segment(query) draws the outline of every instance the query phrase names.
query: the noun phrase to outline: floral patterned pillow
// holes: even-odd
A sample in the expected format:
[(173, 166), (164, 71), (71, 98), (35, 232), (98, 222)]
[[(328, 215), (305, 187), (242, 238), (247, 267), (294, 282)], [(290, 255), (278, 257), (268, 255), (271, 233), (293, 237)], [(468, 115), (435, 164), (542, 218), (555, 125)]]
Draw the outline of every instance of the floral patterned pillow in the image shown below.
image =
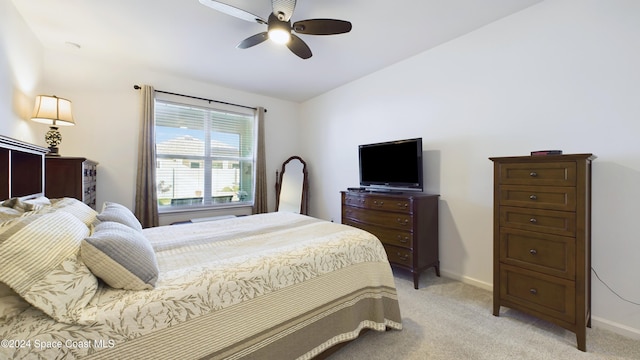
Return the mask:
[(35, 214), (30, 216), (16, 218), (5, 223), (0, 229), (0, 281), (6, 284), (28, 302), (58, 321), (71, 324), (80, 322), (83, 309), (97, 291), (98, 283), (97, 279), (84, 264), (79, 256), (80, 242), (90, 234), (88, 226), (68, 212), (58, 211), (53, 213)]

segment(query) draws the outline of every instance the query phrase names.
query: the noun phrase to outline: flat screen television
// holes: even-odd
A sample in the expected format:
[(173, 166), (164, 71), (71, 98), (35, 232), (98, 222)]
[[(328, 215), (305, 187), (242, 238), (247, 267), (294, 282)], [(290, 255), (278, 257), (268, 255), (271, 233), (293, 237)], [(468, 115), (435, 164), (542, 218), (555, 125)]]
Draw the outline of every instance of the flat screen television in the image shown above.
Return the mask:
[(422, 138), (401, 140), (359, 145), (359, 168), (360, 186), (372, 191), (423, 191)]

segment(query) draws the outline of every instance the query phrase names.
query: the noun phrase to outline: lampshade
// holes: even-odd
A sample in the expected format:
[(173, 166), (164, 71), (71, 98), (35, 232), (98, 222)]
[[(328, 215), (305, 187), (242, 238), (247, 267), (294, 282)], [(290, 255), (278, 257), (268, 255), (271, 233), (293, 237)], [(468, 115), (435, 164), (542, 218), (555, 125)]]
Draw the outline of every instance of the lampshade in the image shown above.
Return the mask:
[(71, 102), (66, 99), (60, 98), (56, 96), (38, 95), (36, 99), (32, 117), (32, 120), (38, 122), (55, 126), (70, 126), (75, 125), (71, 108)]

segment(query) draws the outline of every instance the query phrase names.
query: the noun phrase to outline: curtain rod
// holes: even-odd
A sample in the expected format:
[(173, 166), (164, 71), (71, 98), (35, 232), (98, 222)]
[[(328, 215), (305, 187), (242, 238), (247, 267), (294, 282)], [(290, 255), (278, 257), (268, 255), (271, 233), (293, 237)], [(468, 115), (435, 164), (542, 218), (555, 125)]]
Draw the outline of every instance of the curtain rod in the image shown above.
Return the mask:
[[(236, 104), (217, 100), (209, 99), (187, 95), (170, 92), (160, 90), (156, 90), (154, 89), (155, 92), (178, 96), (207, 101), (210, 103), (213, 102), (228, 105), (240, 107), (255, 110), (257, 110), (257, 108), (244, 105)], [(132, 87), (136, 90), (138, 90), (142, 88), (137, 84)], [(264, 109), (265, 113), (267, 112), (267, 109)]]

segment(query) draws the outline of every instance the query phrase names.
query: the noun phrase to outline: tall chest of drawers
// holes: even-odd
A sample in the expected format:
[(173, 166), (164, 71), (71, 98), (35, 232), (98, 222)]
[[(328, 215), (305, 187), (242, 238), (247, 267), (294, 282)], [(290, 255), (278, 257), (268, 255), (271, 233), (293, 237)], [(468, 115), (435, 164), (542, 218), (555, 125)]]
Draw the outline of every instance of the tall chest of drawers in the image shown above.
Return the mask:
[(532, 156), (490, 158), (494, 163), (494, 298), (493, 315), (499, 316), (500, 307), (504, 306), (519, 310), (566, 328), (576, 334), (578, 348), (586, 352), (586, 327), (590, 326), (591, 280), (590, 274), (591, 262), (591, 161), (596, 158), (591, 154)]
[(411, 271), (414, 283), (414, 288), (418, 289), (420, 273), (430, 267), (434, 267), (438, 277), (439, 275), (438, 220), (438, 201), (439, 195), (420, 193), (391, 193), (393, 194), (364, 192), (342, 191), (341, 195), (342, 199), (342, 223), (362, 229), (376, 235), (383, 244), (391, 265)]
[(72, 197), (82, 201), (94, 209), (96, 209), (96, 189), (97, 167), (98, 163), (82, 157), (46, 157), (45, 162), (45, 195), (50, 198)]

